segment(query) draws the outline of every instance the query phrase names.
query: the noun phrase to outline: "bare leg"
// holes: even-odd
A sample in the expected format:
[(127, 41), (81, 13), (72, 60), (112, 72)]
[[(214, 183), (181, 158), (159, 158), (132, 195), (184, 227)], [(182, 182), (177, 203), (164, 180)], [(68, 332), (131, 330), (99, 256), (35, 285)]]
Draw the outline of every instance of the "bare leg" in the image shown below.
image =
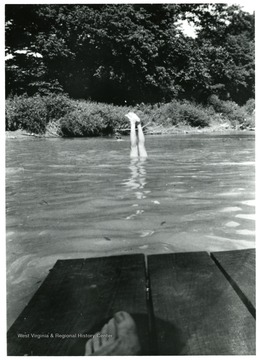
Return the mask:
[[(140, 158), (146, 158), (147, 154), (144, 143), (145, 143), (144, 133), (143, 132), (139, 117), (134, 113), (133, 112), (129, 112), (129, 113), (125, 115), (130, 121), (131, 125), (131, 131), (130, 135), (131, 139), (131, 153), (130, 155), (132, 158), (140, 156)], [(138, 125), (138, 141), (137, 139), (135, 127), (135, 123), (139, 124)]]
[(135, 158), (138, 157), (138, 152), (137, 139), (135, 126), (135, 122), (134, 120), (130, 120), (131, 126), (130, 138), (131, 140), (131, 149), (130, 156), (131, 158)]
[(145, 158), (147, 157), (147, 153), (145, 147), (145, 139), (141, 124), (142, 123), (138, 123), (138, 145), (139, 155), (141, 158)]

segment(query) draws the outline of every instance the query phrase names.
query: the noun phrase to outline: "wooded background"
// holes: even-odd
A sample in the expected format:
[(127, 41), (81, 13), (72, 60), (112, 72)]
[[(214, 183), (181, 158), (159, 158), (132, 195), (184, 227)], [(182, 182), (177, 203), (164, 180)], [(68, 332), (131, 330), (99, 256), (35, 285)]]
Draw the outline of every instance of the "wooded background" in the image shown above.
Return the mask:
[[(30, 95), (66, 92), (71, 97), (77, 99), (87, 99), (120, 105), (125, 104), (167, 102), (173, 99), (186, 99), (205, 104), (210, 95), (216, 95), (223, 100), (230, 100), (242, 105), (249, 99), (254, 97), (254, 80), (255, 76), (254, 57), (255, 40), (254, 35), (254, 15), (243, 11), (237, 6), (228, 6), (224, 4), (131, 4), (53, 5), (6, 5), (6, 96), (26, 94)], [(188, 20), (195, 26), (197, 36), (193, 38), (185, 35), (179, 27), (179, 21)]]

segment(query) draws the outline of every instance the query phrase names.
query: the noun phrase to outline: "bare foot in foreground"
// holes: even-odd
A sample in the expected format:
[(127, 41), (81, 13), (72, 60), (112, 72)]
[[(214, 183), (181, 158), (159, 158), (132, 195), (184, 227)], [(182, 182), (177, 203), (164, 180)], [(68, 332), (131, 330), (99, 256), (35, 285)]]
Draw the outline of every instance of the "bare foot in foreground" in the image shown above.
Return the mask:
[(121, 311), (116, 313), (112, 319), (110, 319), (108, 323), (104, 325), (100, 332), (96, 333), (86, 344), (85, 351), (85, 356), (102, 356), (109, 355), (113, 356), (120, 355), (138, 355), (140, 352), (140, 346), (138, 338), (136, 326), (134, 321), (130, 315), (123, 311)]

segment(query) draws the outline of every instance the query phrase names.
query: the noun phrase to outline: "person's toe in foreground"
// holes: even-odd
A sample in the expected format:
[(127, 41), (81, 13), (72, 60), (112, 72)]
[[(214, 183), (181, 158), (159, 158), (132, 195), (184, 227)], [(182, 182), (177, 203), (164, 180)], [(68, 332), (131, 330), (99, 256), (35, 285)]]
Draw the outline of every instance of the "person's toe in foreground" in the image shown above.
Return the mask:
[(85, 356), (102, 356), (109, 355), (113, 356), (120, 355), (138, 355), (140, 352), (140, 346), (135, 323), (131, 316), (127, 312), (121, 311), (116, 313), (112, 319), (110, 319), (108, 323), (104, 325), (100, 332), (96, 333), (86, 344), (85, 351)]

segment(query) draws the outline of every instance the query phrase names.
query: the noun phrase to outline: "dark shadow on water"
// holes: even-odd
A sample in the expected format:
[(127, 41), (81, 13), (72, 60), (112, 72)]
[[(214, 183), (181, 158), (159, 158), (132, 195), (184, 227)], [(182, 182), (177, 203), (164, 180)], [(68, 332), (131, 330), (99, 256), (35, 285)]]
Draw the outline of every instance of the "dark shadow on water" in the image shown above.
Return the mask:
[[(157, 338), (154, 329), (151, 331), (148, 330), (149, 324), (148, 316), (144, 314), (131, 314), (135, 322), (137, 327), (138, 335), (141, 347), (141, 354), (137, 355), (181, 355), (184, 347), (185, 347), (186, 339), (184, 339), (182, 333), (179, 328), (173, 324), (163, 320), (156, 318), (155, 320), (157, 330), (159, 327), (159, 342), (163, 342), (163, 349), (158, 352), (157, 345)], [(68, 356), (83, 356), (87, 339), (81, 339), (77, 340), (70, 349)], [(100, 329), (111, 319), (108, 318), (96, 324), (93, 328), (87, 331), (82, 332), (88, 334), (94, 334), (100, 331)]]

